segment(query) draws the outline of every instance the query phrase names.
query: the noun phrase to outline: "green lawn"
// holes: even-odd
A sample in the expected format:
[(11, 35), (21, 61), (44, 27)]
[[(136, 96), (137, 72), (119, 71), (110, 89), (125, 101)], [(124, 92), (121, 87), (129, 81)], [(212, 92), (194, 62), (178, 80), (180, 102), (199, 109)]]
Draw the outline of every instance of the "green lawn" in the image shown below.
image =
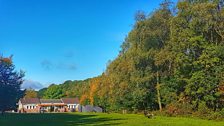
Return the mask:
[(4, 116), (0, 116), (0, 126), (77, 126), (81, 125), (86, 126), (103, 126), (110, 125), (131, 126), (183, 126), (224, 126), (224, 122), (214, 121), (205, 120), (192, 118), (169, 117), (165, 117), (157, 116), (152, 119), (147, 118), (142, 115), (128, 114), (122, 115), (124, 114), (107, 114), (101, 113), (103, 114), (89, 113), (60, 113), (56, 114), (7, 114)]

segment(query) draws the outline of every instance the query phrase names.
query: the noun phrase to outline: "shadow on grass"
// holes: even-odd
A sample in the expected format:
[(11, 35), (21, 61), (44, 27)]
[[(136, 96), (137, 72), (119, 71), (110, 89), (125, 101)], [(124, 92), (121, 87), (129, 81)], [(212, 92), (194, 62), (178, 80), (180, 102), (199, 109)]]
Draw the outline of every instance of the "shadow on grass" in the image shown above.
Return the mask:
[(83, 126), (87, 125), (100, 126), (113, 125), (117, 125), (122, 124), (118, 121), (120, 120), (124, 120), (123, 118), (109, 117), (99, 116), (96, 114), (78, 114), (60, 113), (49, 113), (45, 114), (7, 114), (3, 116), (0, 116), (0, 126), (77, 126), (81, 125)]

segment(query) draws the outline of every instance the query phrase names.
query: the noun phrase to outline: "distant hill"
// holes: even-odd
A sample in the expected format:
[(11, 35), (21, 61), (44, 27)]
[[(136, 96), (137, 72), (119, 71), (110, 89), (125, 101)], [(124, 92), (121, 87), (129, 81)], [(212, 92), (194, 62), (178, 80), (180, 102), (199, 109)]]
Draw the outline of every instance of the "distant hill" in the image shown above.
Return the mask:
[(88, 88), (89, 84), (89, 80), (91, 79), (87, 79), (85, 80), (76, 80), (72, 81), (70, 80), (63, 82), (65, 83), (59, 84), (52, 84), (46, 88), (41, 89), (36, 93), (38, 93), (38, 97), (43, 98), (53, 99), (55, 98), (70, 97), (68, 98), (74, 97), (78, 97), (80, 98), (84, 91), (84, 90), (88, 90), (85, 88)]

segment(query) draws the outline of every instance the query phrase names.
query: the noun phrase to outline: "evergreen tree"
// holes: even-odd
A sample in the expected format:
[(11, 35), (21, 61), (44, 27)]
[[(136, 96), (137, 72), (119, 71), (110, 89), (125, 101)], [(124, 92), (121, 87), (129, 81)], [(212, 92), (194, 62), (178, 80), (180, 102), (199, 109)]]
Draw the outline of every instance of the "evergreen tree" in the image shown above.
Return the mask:
[(15, 67), (12, 62), (12, 57), (8, 58), (6, 58), (0, 57), (0, 110), (2, 113), (2, 114), (7, 110), (12, 110), (16, 108), (16, 104), (21, 97), (23, 97), (24, 93), (23, 89), (22, 91), (21, 89), (21, 85), (23, 82), (24, 72), (20, 71), (21, 72), (16, 72), (15, 69)]

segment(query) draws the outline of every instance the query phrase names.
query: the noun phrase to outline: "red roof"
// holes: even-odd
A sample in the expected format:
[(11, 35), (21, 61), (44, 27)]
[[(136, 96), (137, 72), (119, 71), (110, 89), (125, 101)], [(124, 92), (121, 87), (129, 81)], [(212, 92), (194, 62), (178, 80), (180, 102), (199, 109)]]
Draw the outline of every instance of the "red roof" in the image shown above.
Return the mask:
[(24, 98), (20, 99), (21, 103), (24, 104), (39, 104), (40, 102), (41, 101), (37, 98)]
[(22, 105), (23, 104), (79, 104), (79, 99), (77, 98), (69, 98), (55, 99), (46, 99), (32, 98), (21, 98), (20, 100)]
[(38, 104), (38, 106), (66, 106), (66, 104), (62, 103), (58, 103), (54, 104)]
[(58, 104), (62, 103), (61, 99), (40, 99), (40, 103), (43, 104), (47, 103), (45, 104), (50, 103), (56, 103), (54, 104), (60, 103)]
[(77, 98), (63, 98), (61, 99), (63, 103), (68, 104), (79, 104), (79, 99)]

